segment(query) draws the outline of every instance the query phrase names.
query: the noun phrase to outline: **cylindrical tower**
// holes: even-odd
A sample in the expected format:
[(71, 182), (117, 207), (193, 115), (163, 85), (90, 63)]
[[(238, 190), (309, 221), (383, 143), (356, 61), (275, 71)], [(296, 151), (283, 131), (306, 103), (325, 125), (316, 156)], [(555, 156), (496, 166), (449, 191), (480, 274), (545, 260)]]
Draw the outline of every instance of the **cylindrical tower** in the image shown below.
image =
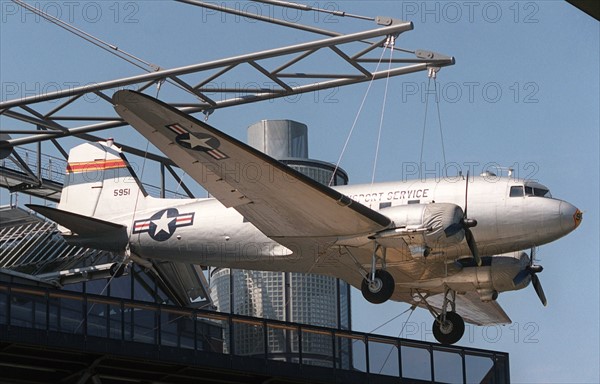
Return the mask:
[[(350, 304), (350, 286), (341, 280), (327, 276), (297, 273), (271, 272), (221, 269), (213, 271), (211, 279), (211, 296), (219, 311), (265, 318), (344, 329), (351, 329)], [(308, 158), (308, 141), (307, 126), (301, 123), (289, 120), (263, 120), (248, 127), (248, 144), (321, 183), (328, 185), (334, 172), (333, 185), (344, 185), (348, 183), (348, 176), (341, 168), (337, 168), (332, 164)], [(311, 359), (303, 358), (304, 363), (331, 366), (334, 353), (331, 349), (331, 343), (315, 335), (302, 338), (302, 351), (304, 356), (311, 356)], [(284, 332), (269, 332), (268, 345), (270, 355), (281, 360), (293, 361), (298, 351), (297, 338), (285, 337)], [(236, 354), (254, 354), (258, 346), (263, 346), (262, 334), (253, 335), (250, 331), (234, 335)], [(350, 346), (340, 346), (334, 355), (338, 365), (349, 369), (351, 361)]]

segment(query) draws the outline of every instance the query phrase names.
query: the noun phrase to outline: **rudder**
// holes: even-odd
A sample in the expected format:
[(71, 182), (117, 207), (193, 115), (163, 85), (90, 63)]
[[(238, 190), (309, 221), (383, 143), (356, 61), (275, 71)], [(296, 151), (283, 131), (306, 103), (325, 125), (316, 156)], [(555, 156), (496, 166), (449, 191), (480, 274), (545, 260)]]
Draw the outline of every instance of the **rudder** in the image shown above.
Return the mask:
[(112, 140), (107, 142), (85, 143), (71, 149), (69, 156), (65, 180), (58, 209), (83, 215), (103, 219), (110, 219), (132, 211), (138, 202), (143, 201), (147, 195), (136, 177), (130, 165), (119, 148), (112, 144)]

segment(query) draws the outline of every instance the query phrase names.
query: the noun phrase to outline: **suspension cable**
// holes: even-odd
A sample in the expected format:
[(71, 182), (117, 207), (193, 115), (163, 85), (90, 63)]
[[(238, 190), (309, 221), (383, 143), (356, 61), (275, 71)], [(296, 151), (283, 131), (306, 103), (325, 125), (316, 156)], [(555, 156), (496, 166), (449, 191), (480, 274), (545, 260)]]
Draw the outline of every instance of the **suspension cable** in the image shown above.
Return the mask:
[(426, 127), (428, 111), (429, 99), (429, 92), (431, 80), (431, 77), (429, 77), (427, 88), (425, 104), (425, 113), (422, 132), (421, 148), (420, 152), (419, 165), (418, 163), (419, 169), (419, 178), (422, 178), (422, 168), (424, 147), (425, 139)]
[(447, 176), (447, 164), (444, 139), (441, 120), (440, 107), (440, 102), (437, 91), (437, 81), (435, 75), (434, 78), (434, 87), (436, 98), (436, 103), (438, 120), (440, 136), (441, 142), (442, 152), (444, 164), (444, 168), (445, 176)]
[(364, 20), (371, 21), (375, 21), (375, 18), (347, 13), (343, 11), (326, 9), (299, 3), (285, 1), (279, 0), (253, 0), (256, 2), (264, 3), (278, 6), (291, 8), (303, 11), (309, 11), (320, 12), (342, 17), (349, 17)]
[[(127, 62), (149, 73), (160, 70), (160, 66), (148, 62), (140, 58), (121, 49), (117, 46), (104, 41), (66, 22), (38, 8), (32, 6), (21, 0), (11, 0), (16, 4), (43, 18), (49, 22), (56, 25), (94, 45)], [(170, 79), (160, 79), (157, 88), (160, 89), (161, 84), (166, 80), (172, 85), (202, 100), (202, 97), (184, 86)]]
[(414, 308), (412, 306), (410, 307), (404, 311), (388, 320), (370, 331), (371, 332), (367, 332), (367, 333), (371, 334), (384, 326), (390, 323), (412, 309)]
[[(378, 133), (375, 154), (373, 165), (371, 183), (371, 190), (372, 190), (374, 183), (379, 152), (381, 139), (381, 135), (383, 126), (388, 89), (392, 59), (393, 59), (393, 49), (390, 49), (390, 59), (388, 65), (388, 70), (386, 79), (381, 112)], [(388, 47), (393, 48), (395, 39), (394, 36), (390, 35), (384, 46)]]
[[(258, 13), (247, 12), (236, 8), (229, 8), (224, 5), (224, 1), (221, 5), (212, 2), (208, 2), (197, 0), (174, 0), (181, 3), (192, 5), (242, 17), (291, 28), (304, 31), (332, 37), (337, 36), (342, 36), (342, 33), (322, 29), (308, 25), (302, 24), (265, 15)], [(293, 8), (305, 11), (311, 10), (317, 12), (326, 12), (334, 15), (341, 16), (352, 17), (365, 20), (376, 21), (376, 19), (370, 17), (358, 15), (352, 15), (342, 11), (334, 11), (312, 7), (306, 8), (304, 5), (296, 3), (287, 3), (279, 1), (269, 0), (255, 0), (253, 1), (285, 7)], [(392, 49), (406, 53), (415, 54), (415, 50), (411, 50), (395, 47)], [(374, 42), (367, 40), (359, 40), (356, 42), (372, 45)]]
[[(403, 332), (406, 325), (410, 319), (416, 307), (412, 306), (406, 311), (410, 310), (411, 310), (408, 317), (404, 323), (398, 335), (398, 338), (400, 338)], [(381, 365), (379, 372), (380, 375), (382, 371), (390, 357), (393, 350), (394, 346), (392, 345), (385, 359)], [(402, 312), (404, 313), (407, 311)]]
[[(158, 67), (144, 60), (118, 48), (117, 46), (106, 42), (50, 14), (28, 4), (21, 0), (11, 0), (16, 4), (24, 8), (54, 24), (112, 54), (148, 72), (155, 71)], [(139, 64), (141, 63), (152, 69), (150, 70)]]
[(425, 113), (423, 125), (420, 156), (419, 165), (419, 177), (422, 178), (422, 169), (424, 150), (425, 138), (427, 123), (429, 96), (431, 88), (431, 81), (433, 78), (434, 85), (433, 94), (434, 94), (437, 113), (439, 131), (440, 135), (442, 155), (444, 167), (444, 171), (447, 172), (447, 163), (444, 138), (441, 119), (440, 106), (440, 102), (438, 92), (436, 74), (439, 68), (430, 68), (428, 74), (429, 79), (427, 85), (425, 105)]
[(369, 83), (357, 112), (350, 130), (344, 144), (339, 157), (337, 161), (330, 179), (328, 186), (332, 186), (334, 179), (344, 154), (354, 130), (370, 90), (373, 83), (375, 79), (375, 74), (378, 70), (384, 55), (385, 51), (385, 46), (375, 68), (371, 79)]

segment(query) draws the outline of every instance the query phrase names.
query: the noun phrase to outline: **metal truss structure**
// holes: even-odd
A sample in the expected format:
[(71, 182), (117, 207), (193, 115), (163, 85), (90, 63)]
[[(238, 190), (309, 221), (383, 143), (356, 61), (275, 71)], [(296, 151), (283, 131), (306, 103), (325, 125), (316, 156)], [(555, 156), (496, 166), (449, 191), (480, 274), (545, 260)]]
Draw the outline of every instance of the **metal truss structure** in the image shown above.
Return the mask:
[[(184, 3), (237, 14), (326, 36), (319, 40), (181, 67), (167, 69), (153, 66), (140, 75), (0, 102), (0, 114), (3, 118), (0, 137), (0, 159), (10, 159), (13, 164), (12, 168), (0, 166), (0, 185), (12, 191), (22, 191), (42, 197), (46, 196), (55, 201), (60, 197), (60, 186), (41, 176), (41, 148), (37, 154), (38, 158), (28, 163), (16, 150), (19, 146), (34, 143), (50, 140), (66, 159), (67, 153), (57, 140), (74, 135), (82, 140), (96, 141), (100, 139), (90, 133), (128, 125), (115, 115), (74, 115), (65, 111), (77, 109), (77, 104), (89, 97), (99, 98), (104, 104), (97, 109), (104, 112), (106, 105), (112, 106), (111, 95), (114, 90), (128, 88), (147, 93), (151, 87), (160, 87), (165, 82), (175, 87), (184, 96), (185, 102), (162, 100), (188, 113), (204, 113), (207, 117), (215, 110), (228, 107), (339, 87), (384, 78), (422, 71), (436, 72), (442, 67), (454, 64), (454, 58), (433, 52), (421, 50), (412, 51), (395, 47), (399, 34), (413, 29), (412, 23), (387, 17), (370, 18), (378, 27), (366, 31), (342, 34), (271, 18), (263, 20), (259, 16), (220, 6), (195, 0), (179, 0)], [(332, 53), (344, 66), (352, 69), (349, 73), (325, 73), (303, 68), (303, 64), (323, 50)], [(227, 74), (240, 67), (250, 68), (258, 81), (250, 84), (273, 84), (268, 87), (232, 87), (227, 79)], [(172, 161), (159, 155), (143, 153), (140, 149), (117, 142), (124, 152), (159, 162), (163, 176), (166, 170), (182, 185), (174, 170)], [(372, 54), (384, 48), (390, 48), (406, 57), (382, 59)], [(387, 69), (373, 71), (374, 64), (384, 62)], [(20, 0), (14, 0), (18, 5), (33, 8)], [(183, 184), (183, 190), (191, 197), (193, 193)], [(10, 129), (27, 125), (30, 129)], [(166, 195), (162, 185), (160, 196)], [(289, 6), (301, 6), (294, 3), (285, 3)], [(187, 78), (202, 78), (193, 82)]]

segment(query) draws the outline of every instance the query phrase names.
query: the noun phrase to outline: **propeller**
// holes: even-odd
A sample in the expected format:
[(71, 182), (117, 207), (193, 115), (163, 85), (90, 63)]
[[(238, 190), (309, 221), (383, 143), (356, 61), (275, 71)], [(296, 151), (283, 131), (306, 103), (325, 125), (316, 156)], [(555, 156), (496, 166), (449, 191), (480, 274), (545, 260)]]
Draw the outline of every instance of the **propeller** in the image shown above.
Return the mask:
[(516, 286), (520, 284), (529, 276), (530, 276), (532, 284), (540, 300), (544, 306), (547, 306), (547, 300), (545, 295), (540, 281), (537, 274), (543, 271), (543, 267), (541, 265), (537, 265), (533, 264), (535, 257), (535, 246), (531, 250), (531, 256), (528, 265), (515, 276), (513, 282)]
[(473, 219), (469, 219), (467, 215), (468, 213), (468, 193), (469, 173), (467, 170), (465, 193), (465, 203), (464, 207), (463, 216), (458, 223), (453, 224), (446, 228), (445, 233), (448, 238), (461, 230), (463, 230), (465, 234), (465, 238), (468, 245), (470, 251), (477, 266), (481, 266), (482, 263), (474, 237), (471, 228), (477, 226), (477, 221)]

